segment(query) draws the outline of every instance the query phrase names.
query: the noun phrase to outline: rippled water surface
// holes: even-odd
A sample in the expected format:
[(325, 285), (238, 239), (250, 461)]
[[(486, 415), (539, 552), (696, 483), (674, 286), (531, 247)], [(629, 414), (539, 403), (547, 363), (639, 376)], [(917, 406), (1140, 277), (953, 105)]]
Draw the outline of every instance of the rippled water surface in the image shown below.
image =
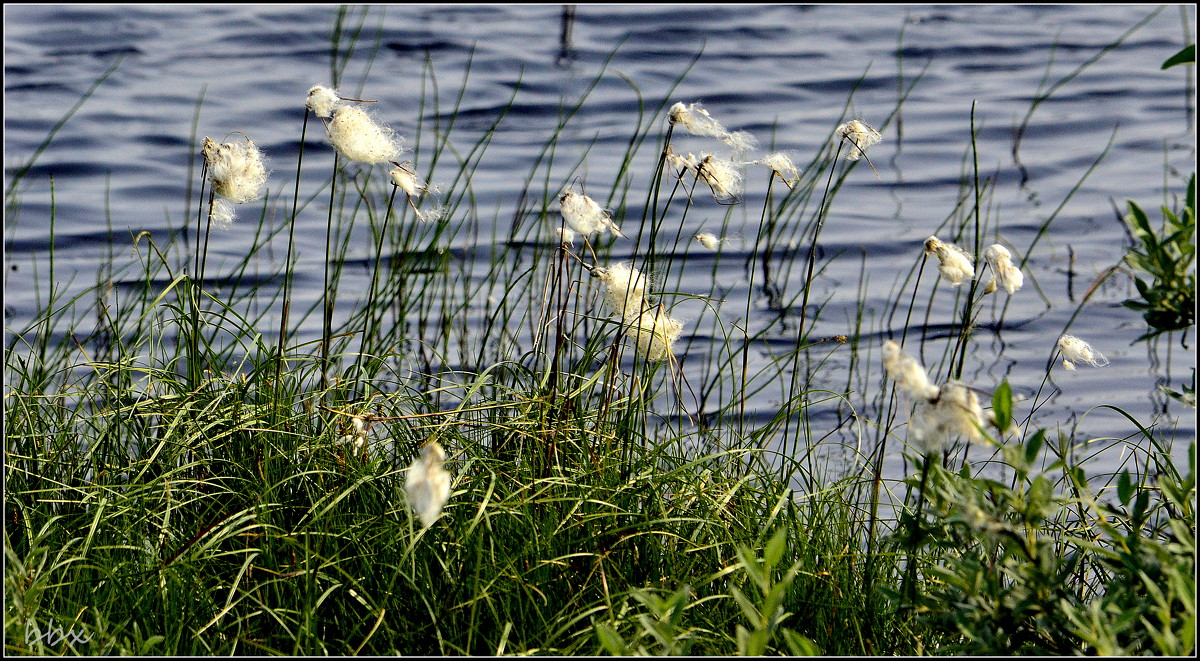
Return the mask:
[[(995, 180), (986, 199), (991, 236), (1028, 255), (1026, 287), (1012, 299), (996, 332), (1001, 306), (985, 307), (965, 376), (986, 391), (1007, 377), (1017, 392), (1032, 396), (1040, 388), (1055, 339), (1068, 327), (1109, 356), (1108, 367), (1054, 372), (1038, 422), (1085, 438), (1122, 439), (1137, 432), (1123, 416), (1093, 406), (1111, 403), (1185, 441), (1194, 437), (1194, 414), (1156, 389), (1190, 381), (1196, 358), (1177, 336), (1135, 344), (1146, 328), (1139, 315), (1119, 305), (1135, 293), (1127, 274), (1109, 278), (1083, 303), (1094, 280), (1123, 257), (1129, 242), (1118, 215), (1128, 197), (1151, 211), (1178, 194), (1196, 159), (1191, 67), (1159, 68), (1195, 31), (1194, 8), (1104, 5), (1004, 6), (578, 6), (566, 43), (559, 5), (374, 7), (340, 85), (344, 94), (379, 100), (371, 109), (415, 145), (426, 57), (433, 63), (444, 109), (452, 108), (470, 61), (470, 73), (456, 118), (454, 144), (468, 148), (508, 109), (471, 181), (481, 231), (453, 236), (448, 246), (486, 259), (486, 248), (509, 237), (523, 186), (563, 112), (606, 70), (564, 132), (549, 179), (555, 188), (577, 177), (595, 197), (606, 198), (643, 108), (652, 112), (663, 101), (701, 101), (727, 128), (752, 132), (762, 145), (810, 161), (847, 115), (881, 127), (884, 140), (869, 153), (880, 176), (856, 166), (832, 204), (819, 241), (824, 266), (811, 294), (822, 310), (814, 336), (853, 335), (862, 300), (863, 356), (878, 361), (878, 342), (903, 330), (903, 315), (887, 320), (889, 303), (910, 294), (897, 284), (919, 263), (922, 242), (954, 214), (971, 164), (971, 129), (975, 124), (980, 175)], [(6, 215), (5, 325), (9, 333), (25, 330), (48, 290), (49, 233), (53, 206), (56, 283), (70, 293), (92, 285), (101, 260), (128, 255), (132, 237), (144, 231), (162, 238), (190, 222), (189, 181), (200, 169), (192, 137), (244, 131), (270, 156), (274, 217), (283, 218), (290, 207), (304, 96), (312, 84), (331, 84), (330, 39), (336, 8), (303, 6), (31, 6), (5, 7), (5, 183), (17, 168), (37, 156), (19, 188), (20, 213)], [(699, 201), (681, 229), (685, 237), (703, 229), (730, 236), (722, 262), (691, 244), (671, 282), (682, 293), (724, 298), (723, 322), (740, 323), (747, 295), (764, 316), (774, 307), (759, 284), (751, 291), (742, 265), (753, 248), (766, 176), (750, 170), (744, 203), (732, 208)], [(299, 217), (298, 309), (320, 299), (325, 214), (316, 203)], [(656, 157), (653, 145), (635, 158), (631, 189), (618, 212), (627, 229), (639, 218)], [(244, 222), (212, 237), (212, 268), (244, 251), (256, 228)], [(945, 330), (953, 294), (942, 287), (929, 319), (914, 319), (913, 336)], [(821, 387), (845, 389), (851, 364), (848, 351), (834, 354), (816, 378)], [(763, 362), (795, 345), (782, 328), (755, 352)], [(64, 125), (56, 124), (118, 59), (117, 69)], [(684, 320), (702, 317), (704, 301), (681, 297), (674, 310)], [(688, 329), (690, 346), (702, 353), (714, 334), (711, 324)], [(262, 273), (278, 270), (287, 237), (273, 238)], [(778, 407), (782, 390), (768, 387), (753, 405), (763, 415)], [(778, 285), (792, 296), (803, 286), (803, 268), (793, 267)], [(342, 288), (346, 297), (367, 281), (366, 269), (349, 270)], [(302, 190), (317, 190), (329, 173), (306, 166)], [(700, 138), (677, 137), (675, 147), (683, 151), (713, 148)], [(299, 338), (320, 337), (319, 320), (310, 315)], [(632, 244), (617, 243), (612, 258), (632, 256)], [(928, 304), (933, 279), (925, 277), (919, 300)], [(451, 117), (424, 117), (423, 130)], [(367, 260), (365, 247), (351, 249), (351, 259)], [(1105, 50), (1146, 18), (1117, 48)], [(1040, 92), (1053, 92), (1029, 114)], [(1014, 136), (1028, 115), (1017, 151)]]

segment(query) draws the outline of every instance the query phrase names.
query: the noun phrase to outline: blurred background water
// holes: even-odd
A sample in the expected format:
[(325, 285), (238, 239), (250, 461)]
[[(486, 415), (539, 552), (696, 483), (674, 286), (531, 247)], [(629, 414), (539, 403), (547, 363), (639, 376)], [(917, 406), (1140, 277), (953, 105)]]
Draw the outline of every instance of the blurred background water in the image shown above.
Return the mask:
[[(656, 106), (697, 55), (701, 54), (668, 101), (700, 102), (729, 129), (752, 132), (763, 146), (793, 154), (799, 164), (817, 152), (843, 117), (858, 117), (878, 127), (913, 87), (870, 155), (880, 176), (859, 165), (835, 200), (820, 238), (821, 255), (832, 260), (814, 284), (813, 299), (825, 305), (813, 336), (849, 334), (862, 296), (876, 362), (879, 341), (900, 331), (882, 312), (897, 298), (896, 280), (920, 259), (921, 245), (955, 210), (969, 162), (973, 111), (980, 171), (995, 178), (989, 201), (1002, 240), (1022, 252), (1052, 215), (1055, 219), (1028, 258), (1026, 287), (1011, 299), (1002, 333), (980, 330), (966, 370), (968, 381), (988, 391), (1006, 377), (1018, 393), (1032, 395), (1041, 385), (1053, 347), (1096, 277), (1121, 260), (1131, 242), (1120, 219), (1127, 199), (1136, 200), (1158, 224), (1160, 204), (1174, 204), (1195, 164), (1193, 67), (1159, 68), (1164, 60), (1195, 38), (1194, 6), (1098, 5), (816, 5), (579, 5), (566, 24), (563, 5), (412, 5), (369, 8), (360, 49), (340, 81), (344, 95), (373, 99), (376, 116), (413, 140), (425, 58), (430, 57), (446, 99), (457, 93), (469, 59), (470, 75), (457, 119), (455, 145), (471, 146), (520, 89), (473, 179), (476, 210), (496, 231), (452, 238), (451, 247), (466, 249), (508, 234), (522, 185), (567, 103), (579, 97), (607, 64), (607, 72), (564, 132), (555, 176), (567, 180), (569, 163), (584, 159), (577, 175), (592, 194), (611, 185), (639, 113), (639, 97)], [(128, 255), (132, 237), (145, 230), (160, 238), (190, 223), (188, 181), (200, 171), (191, 135), (221, 138), (236, 129), (250, 135), (269, 157), (277, 218), (287, 217), (305, 94), (312, 84), (331, 84), (330, 42), (335, 6), (102, 6), (5, 6), (5, 189), (17, 167), (38, 158), (19, 186), (19, 212), (5, 215), (5, 344), (29, 325), (48, 292), (47, 259), (53, 198), (56, 282), (68, 294), (90, 287), (108, 254)], [(1190, 383), (1195, 366), (1191, 333), (1135, 343), (1146, 327), (1140, 315), (1119, 305), (1137, 293), (1123, 272), (1102, 283), (1070, 327), (1112, 360), (1105, 368), (1056, 369), (1037, 423), (1113, 447), (1095, 468), (1112, 470), (1124, 457), (1122, 438), (1136, 438), (1136, 426), (1101, 404), (1118, 406), (1175, 442), (1178, 457), (1195, 435), (1195, 413), (1158, 389)], [(715, 283), (711, 259), (690, 251), (680, 291), (724, 294), (730, 322), (751, 295), (758, 311), (771, 307), (760, 287), (751, 292), (743, 271), (733, 267)], [(325, 213), (316, 207), (299, 218), (296, 310), (321, 297)], [(725, 230), (733, 251), (752, 249), (765, 183), (751, 175), (745, 203), (736, 207)], [(211, 237), (210, 260), (239, 255), (255, 232), (244, 222)], [(684, 235), (723, 228), (725, 207), (690, 213)], [(836, 353), (822, 368), (831, 387), (847, 383), (848, 360)], [(1035, 109), (1015, 151), (1016, 134), (1039, 94), (1094, 59)], [(119, 58), (119, 67), (63, 126), (55, 125)], [(766, 390), (752, 406), (768, 418), (781, 400), (779, 388)], [(684, 320), (702, 315), (702, 301), (682, 299), (673, 312)], [(698, 138), (676, 137), (680, 151), (712, 148)], [(314, 187), (329, 173), (307, 166), (303, 188)], [(310, 316), (298, 339), (320, 337), (319, 318)], [(794, 293), (803, 285), (803, 268), (793, 268), (784, 286)], [(655, 154), (635, 163), (648, 187)], [(282, 262), (287, 236), (272, 241), (272, 257)], [(383, 47), (374, 59), (362, 55), (377, 37)], [(347, 292), (368, 275), (348, 272)], [(1111, 150), (1074, 190), (1111, 142)]]

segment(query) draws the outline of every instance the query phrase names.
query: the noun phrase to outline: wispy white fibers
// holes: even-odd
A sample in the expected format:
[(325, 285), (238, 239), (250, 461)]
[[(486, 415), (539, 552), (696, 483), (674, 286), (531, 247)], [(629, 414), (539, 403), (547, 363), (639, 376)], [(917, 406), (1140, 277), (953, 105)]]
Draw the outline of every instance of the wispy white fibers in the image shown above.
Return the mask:
[(637, 269), (626, 263), (618, 263), (609, 267), (593, 267), (590, 274), (601, 282), (606, 303), (616, 315), (624, 319), (636, 318), (645, 307), (645, 299), (648, 282), (646, 277)]
[(778, 152), (767, 155), (761, 162), (769, 169), (779, 176), (789, 188), (799, 179), (798, 171), (791, 158), (786, 154), (782, 152)]
[(635, 342), (638, 355), (650, 362), (657, 362), (674, 355), (672, 346), (682, 332), (682, 322), (670, 317), (663, 305), (642, 312), (630, 325), (626, 332)]
[(956, 437), (965, 438), (974, 443), (986, 443), (986, 437), (983, 432), (984, 415), (977, 396), (970, 388), (956, 381), (948, 381), (938, 388), (937, 398), (918, 401), (909, 419), (909, 437), (926, 453), (939, 452)]
[(972, 257), (969, 253), (953, 244), (942, 242), (935, 236), (931, 236), (925, 241), (924, 248), (926, 254), (935, 254), (939, 262), (939, 271), (944, 279), (950, 282), (952, 286), (959, 286), (964, 279), (968, 280), (974, 278), (975, 274)]
[(359, 416), (353, 416), (351, 419), (352, 431), (339, 439), (338, 444), (351, 444), (353, 448), (351, 453), (356, 454), (366, 449), (368, 434), (367, 428), (363, 418)]
[(681, 126), (690, 133), (694, 135), (719, 139), (739, 152), (743, 152), (753, 149), (757, 144), (756, 139), (750, 134), (744, 131), (734, 132), (727, 131), (700, 103), (685, 104), (678, 102), (670, 108), (668, 119), (671, 124)]
[(707, 249), (711, 250), (715, 250), (719, 247), (721, 243), (727, 240), (710, 233), (697, 233), (693, 238)]
[(391, 162), (396, 167), (389, 171), (389, 175), (394, 185), (398, 187), (411, 197), (416, 197), (425, 190), (426, 185), (408, 165), (400, 163)]
[(1062, 355), (1064, 367), (1068, 370), (1076, 370), (1075, 363), (1085, 363), (1097, 367), (1106, 365), (1110, 362), (1101, 353), (1094, 349), (1086, 342), (1076, 337), (1064, 334), (1057, 340), (1057, 345)]
[(220, 144), (205, 136), (202, 146), (202, 153), (205, 159), (209, 178), (213, 191), (229, 203), (221, 204), (214, 202), (212, 221), (219, 226), (225, 226), (232, 222), (234, 214), (232, 204), (241, 204), (258, 199), (265, 184), (267, 175), (261, 152), (250, 139)]
[(883, 364), (886, 374), (896, 383), (897, 387), (906, 392), (916, 400), (928, 400), (936, 398), (938, 394), (938, 388), (931, 382), (925, 369), (918, 361), (902, 351), (900, 345), (892, 339), (883, 344), (884, 360)]
[(999, 244), (993, 244), (985, 250), (984, 257), (992, 273), (992, 277), (987, 289), (993, 291), (998, 286), (1011, 295), (1023, 285), (1023, 275), (1019, 268), (1012, 262), (1012, 255), (1005, 247)]
[(319, 85), (311, 87), (308, 92), (306, 100), (306, 107), (320, 118), (329, 118), (333, 113), (335, 107), (341, 100), (336, 90)]
[(913, 358), (903, 352), (898, 343), (889, 340), (883, 345), (885, 374), (896, 383), (897, 388), (909, 394), (915, 404), (909, 418), (909, 439), (923, 452), (928, 454), (940, 451), (955, 438), (961, 437), (975, 443), (986, 443), (986, 436), (982, 430), (985, 417), (977, 395), (967, 386), (953, 379), (937, 387), (930, 380), (925, 369)]
[(421, 449), (420, 455), (409, 467), (405, 485), (408, 506), (418, 515), (424, 527), (430, 527), (438, 518), (449, 497), (451, 488), (451, 476), (443, 467), (445, 452), (438, 442), (430, 442)]
[(743, 181), (741, 173), (732, 159), (723, 159), (710, 154), (702, 155), (694, 171), (695, 176), (709, 186), (714, 196), (718, 201), (727, 200), (737, 200), (743, 191)]
[(366, 112), (357, 106), (343, 105), (336, 109), (328, 126), (328, 134), (331, 142), (340, 154), (349, 160), (367, 163), (381, 163), (397, 158), (401, 151), (400, 140), (391, 129), (377, 124)]
[(855, 119), (840, 125), (835, 130), (835, 135), (851, 144), (851, 148), (847, 151), (846, 159), (852, 161), (857, 160), (864, 155), (867, 149), (881, 140), (880, 134), (871, 127), (860, 120)]
[(586, 238), (595, 235), (608, 231), (619, 236), (625, 236), (612, 219), (610, 214), (591, 198), (586, 195), (575, 192), (568, 188), (561, 193), (559, 197), (561, 214), (570, 229)]

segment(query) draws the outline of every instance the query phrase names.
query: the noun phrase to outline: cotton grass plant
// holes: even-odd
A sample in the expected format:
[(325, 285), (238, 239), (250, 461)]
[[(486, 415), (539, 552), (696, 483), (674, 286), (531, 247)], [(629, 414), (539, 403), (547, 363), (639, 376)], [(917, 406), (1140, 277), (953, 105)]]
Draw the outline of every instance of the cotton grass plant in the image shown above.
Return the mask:
[[(423, 86), (416, 115), (337, 93), (354, 42), (353, 10), (343, 9), (335, 32), (334, 84), (295, 92), (301, 147), (291, 205), (268, 197), (252, 240), (219, 291), (206, 289), (199, 231), (191, 273), (174, 268), (179, 239), (135, 236), (131, 262), (110, 264), (87, 299), (49, 304), (6, 348), (6, 650), (17, 654), (688, 654), (1189, 653), (1194, 612), (1194, 470), (1177, 470), (1163, 434), (1145, 427), (1118, 475), (1089, 477), (1080, 456), (1091, 440), (1045, 431), (1035, 395), (1026, 412), (1008, 382), (964, 375), (963, 364), (986, 301), (1024, 295), (1026, 252), (983, 241), (1004, 229), (982, 212), (988, 185), (975, 168), (964, 180), (965, 207), (945, 225), (921, 230), (954, 240), (911, 244), (912, 272), (892, 295), (892, 316), (860, 322), (849, 338), (810, 301), (827, 262), (816, 249), (838, 191), (888, 130), (839, 117), (814, 155), (757, 154), (753, 135), (724, 128), (699, 102), (674, 100), (674, 86), (631, 123), (628, 151), (615, 172), (589, 172), (587, 190), (559, 140), (605, 72), (564, 112), (526, 178), (516, 209), (498, 212), (486, 260), (452, 260), (452, 241), (478, 232), (470, 175), (485, 166), (490, 137), (508, 128), (503, 110), (481, 138), (463, 139), (453, 123), (468, 83), (449, 104)], [(297, 220), (318, 214), (298, 175), (313, 167), (329, 180), (323, 295), (307, 310), (291, 311)], [(266, 174), (247, 140), (203, 143), (210, 199), (254, 201)], [(717, 277), (735, 269), (769, 302), (765, 309), (723, 307)], [(697, 241), (714, 265), (712, 291), (689, 291), (681, 274)], [(1049, 338), (1043, 387), (1050, 391), (1055, 358), (1100, 364), (1099, 352)], [(30, 623), (68, 627), (88, 636), (59, 647), (24, 637)], [(758, 224), (735, 256), (733, 213), (761, 199)], [(825, 409), (849, 409), (850, 443), (818, 415)], [(886, 480), (880, 467), (885, 453), (904, 456), (905, 476)], [(83, 316), (94, 319), (92, 336), (51, 339), (60, 325), (80, 329)], [(250, 276), (264, 261), (282, 277), (281, 293)], [(287, 230), (289, 248), (281, 264), (266, 258), (272, 237)], [(827, 378), (848, 352), (855, 368), (841, 386)], [(329, 144), (306, 133), (310, 114), (324, 121)], [(941, 279), (920, 283), (926, 259), (937, 259)], [(111, 298), (111, 283), (123, 277), (143, 284)], [(768, 393), (779, 411), (755, 411), (749, 402)], [(309, 316), (321, 318), (316, 337), (300, 332)], [(268, 213), (272, 202), (291, 211), (281, 222)], [(387, 123), (409, 121), (403, 143)], [(924, 335), (933, 325), (954, 329), (934, 340)], [(422, 75), (433, 90), (437, 76), (430, 62)], [(333, 158), (303, 159), (325, 148)]]

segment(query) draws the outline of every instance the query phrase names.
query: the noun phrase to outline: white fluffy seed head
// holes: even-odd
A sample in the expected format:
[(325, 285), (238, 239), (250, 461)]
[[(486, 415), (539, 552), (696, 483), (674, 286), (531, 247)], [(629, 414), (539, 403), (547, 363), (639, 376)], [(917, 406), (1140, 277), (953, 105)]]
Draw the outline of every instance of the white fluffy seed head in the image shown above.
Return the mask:
[(723, 126), (707, 112), (699, 102), (686, 105), (681, 102), (676, 102), (669, 111), (669, 119), (670, 123), (681, 126), (691, 134), (706, 137), (723, 138), (727, 133)]
[(367, 163), (379, 163), (392, 160), (398, 156), (401, 150), (399, 139), (391, 129), (377, 125), (366, 112), (357, 106), (345, 105), (336, 109), (328, 126), (329, 137), (336, 150), (349, 160)]
[(839, 138), (847, 141), (852, 144), (846, 156), (847, 160), (858, 160), (871, 145), (878, 143), (881, 139), (880, 134), (871, 127), (860, 120), (855, 119), (840, 125), (835, 130), (835, 135)]
[(742, 175), (731, 160), (721, 159), (710, 154), (703, 155), (695, 169), (695, 175), (710, 188), (715, 198), (719, 200), (726, 199), (736, 199), (742, 192)]
[(931, 236), (925, 242), (925, 253), (936, 255), (939, 261), (939, 271), (944, 279), (957, 287), (965, 280), (974, 279), (975, 271), (970, 253), (953, 244), (942, 242), (935, 236)]
[(993, 292), (997, 285), (1011, 295), (1023, 285), (1023, 275), (1019, 268), (1012, 262), (1012, 255), (1005, 247), (999, 244), (993, 244), (985, 250), (984, 257), (992, 273), (992, 279), (989, 284)]
[(591, 198), (586, 195), (575, 192), (568, 188), (561, 193), (559, 197), (561, 214), (570, 229), (585, 237), (603, 233), (607, 231), (620, 236), (624, 236), (620, 229), (612, 219), (610, 214)]
[(214, 192), (235, 204), (242, 204), (259, 198), (267, 176), (261, 152), (251, 140), (219, 144), (206, 136), (202, 144), (202, 153), (205, 159), (208, 171), (208, 176)]
[(438, 442), (430, 442), (421, 449), (420, 455), (409, 467), (405, 485), (408, 505), (419, 517), (424, 527), (429, 527), (437, 520), (450, 495), (451, 483), (451, 476), (443, 467), (445, 452)]
[(618, 263), (608, 268), (594, 267), (590, 273), (599, 280), (604, 287), (605, 302), (616, 315), (624, 319), (633, 319), (640, 315), (645, 306), (645, 299), (648, 280), (639, 270), (626, 263)]
[(213, 225), (220, 229), (226, 229), (231, 226), (236, 215), (234, 205), (227, 200), (219, 197), (213, 200), (210, 216), (211, 221)]
[(786, 181), (790, 183), (798, 179), (798, 171), (791, 158), (783, 152), (777, 152), (769, 155), (762, 161), (765, 166), (777, 174)]
[(308, 92), (306, 102), (306, 107), (319, 117), (324, 118), (329, 118), (333, 113), (335, 107), (341, 100), (335, 89), (327, 88), (320, 85), (315, 85)]
[(555, 227), (554, 230), (558, 239), (560, 244), (567, 247), (573, 246), (576, 238), (576, 233), (569, 228), (559, 227)]
[(416, 197), (425, 189), (425, 185), (419, 178), (407, 165), (393, 162), (391, 163), (396, 166), (389, 173), (393, 184), (398, 187), (411, 197)]
[(630, 325), (626, 332), (635, 342), (638, 355), (650, 362), (658, 362), (673, 355), (673, 344), (681, 334), (683, 323), (669, 316), (664, 306), (660, 305), (642, 312)]
[(985, 418), (977, 396), (971, 389), (956, 381), (948, 381), (939, 388), (939, 394), (935, 399), (919, 401), (912, 412), (909, 422), (909, 436), (925, 454), (941, 451), (949, 441), (957, 437), (965, 438), (974, 443), (982, 444), (987, 442), (982, 430)]
[(666, 156), (666, 160), (674, 169), (679, 171), (680, 176), (690, 173), (694, 176), (697, 163), (696, 157), (690, 153), (685, 156), (674, 152), (668, 149)]
[(717, 249), (724, 239), (720, 238), (713, 234), (709, 233), (701, 233), (694, 235), (694, 239), (708, 249), (713, 250)]
[(916, 400), (931, 400), (938, 397), (939, 388), (931, 382), (925, 369), (917, 360), (903, 352), (899, 344), (892, 340), (888, 340), (883, 346), (884, 359), (883, 364), (886, 373), (896, 384), (900, 389), (906, 392)]
[(1098, 351), (1094, 349), (1086, 342), (1076, 337), (1064, 334), (1059, 338), (1057, 345), (1062, 355), (1064, 367), (1069, 370), (1075, 370), (1075, 363), (1085, 363), (1097, 367), (1106, 365), (1110, 362)]

